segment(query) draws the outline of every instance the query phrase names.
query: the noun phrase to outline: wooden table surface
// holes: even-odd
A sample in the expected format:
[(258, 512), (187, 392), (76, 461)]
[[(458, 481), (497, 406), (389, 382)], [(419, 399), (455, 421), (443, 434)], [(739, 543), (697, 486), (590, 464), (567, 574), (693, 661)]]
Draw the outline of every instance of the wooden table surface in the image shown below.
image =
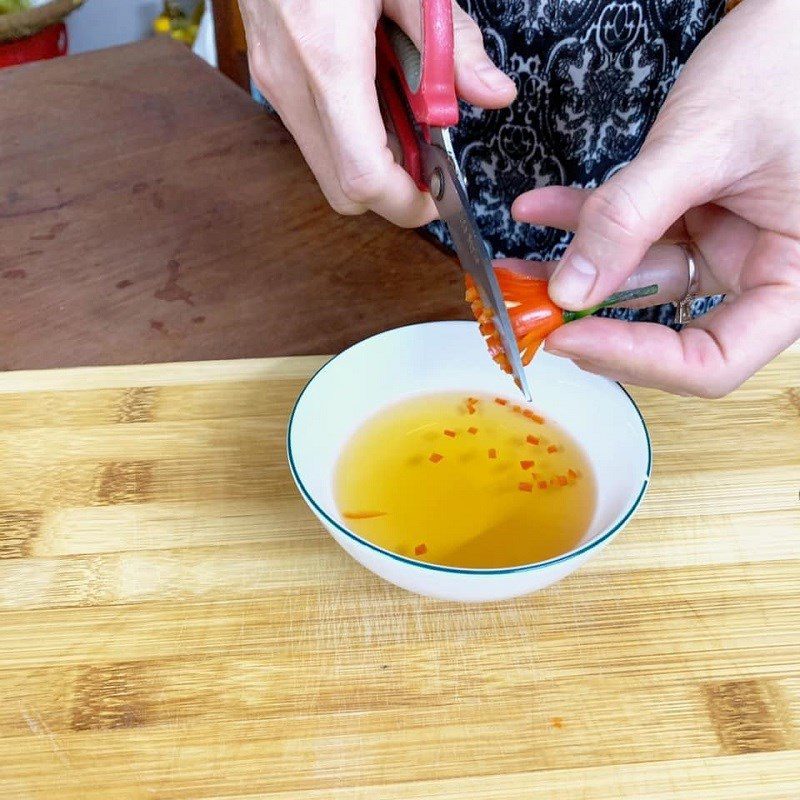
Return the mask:
[(152, 362), (334, 352), (374, 332), (414, 321), (465, 316), (458, 271), (453, 261), (415, 232), (398, 229), (373, 216), (339, 218), (328, 207), (288, 134), (240, 89), (174, 42), (155, 39), (140, 44), (0, 71), (0, 369)]
[(318, 524), (293, 487), (283, 451), (287, 415), (302, 384), (322, 361), (315, 357), (171, 365), (0, 374), (0, 793), (7, 800), (139, 800), (555, 800), (796, 800), (800, 793), (800, 349), (794, 348), (725, 400), (707, 402), (636, 390), (654, 442), (654, 471), (649, 494), (627, 529), (610, 547), (565, 581), (528, 598), (478, 607), (425, 600), (384, 583), (351, 560)]
[[(294, 396), (320, 359), (304, 358), (0, 374), (0, 797), (12, 799), (427, 800), (608, 800), (793, 800), (800, 795), (800, 383), (800, 353), (795, 347), (728, 399), (710, 403), (636, 391), (654, 437), (655, 471), (648, 499), (622, 537), (582, 571), (534, 597), (476, 608), (426, 601), (384, 584), (351, 562), (315, 522), (291, 484), (282, 451), (286, 417)], [(372, 216), (346, 220), (330, 212), (286, 133), (244, 94), (174, 43), (154, 42), (0, 72), (0, 368), (5, 370), (332, 352), (375, 331), (418, 320), (464, 316), (459, 279), (451, 261), (415, 233), (396, 229)]]

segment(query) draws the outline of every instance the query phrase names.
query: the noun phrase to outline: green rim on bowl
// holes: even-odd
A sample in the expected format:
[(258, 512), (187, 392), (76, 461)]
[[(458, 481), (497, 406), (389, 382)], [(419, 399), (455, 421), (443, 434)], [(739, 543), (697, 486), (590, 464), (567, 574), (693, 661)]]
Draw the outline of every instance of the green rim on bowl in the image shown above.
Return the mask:
[[(635, 410), (642, 427), (647, 447), (647, 464), (643, 483), (632, 504), (614, 524), (582, 546), (545, 561), (512, 567), (485, 569), (449, 567), (408, 558), (376, 545), (352, 532), (329, 514), (317, 503), (302, 481), (293, 456), (291, 441), (295, 415), (304, 395), (318, 376), (338, 359), (350, 351), (382, 335), (407, 328), (438, 323), (422, 323), (400, 327), (367, 338), (347, 348), (324, 364), (308, 381), (298, 397), (291, 412), (287, 432), (287, 452), (290, 469), (299, 489), (311, 507), (327, 522), (346, 536), (376, 552), (408, 565), (434, 571), (459, 574), (490, 575), (510, 574), (534, 570), (560, 563), (582, 555), (607, 540), (625, 524), (641, 503), (649, 483), (652, 464), (652, 448), (649, 433), (640, 410), (628, 391), (621, 384), (615, 383)], [(474, 324), (465, 321), (465, 325)]]

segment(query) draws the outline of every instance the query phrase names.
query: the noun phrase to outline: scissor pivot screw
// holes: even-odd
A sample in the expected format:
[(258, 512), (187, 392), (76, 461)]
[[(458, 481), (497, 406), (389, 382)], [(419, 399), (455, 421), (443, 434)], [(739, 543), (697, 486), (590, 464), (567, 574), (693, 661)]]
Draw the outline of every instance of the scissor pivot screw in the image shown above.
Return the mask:
[(441, 200), (444, 192), (444, 178), (443, 173), (440, 167), (436, 167), (431, 176), (429, 183), (430, 192), (434, 200), (437, 201)]

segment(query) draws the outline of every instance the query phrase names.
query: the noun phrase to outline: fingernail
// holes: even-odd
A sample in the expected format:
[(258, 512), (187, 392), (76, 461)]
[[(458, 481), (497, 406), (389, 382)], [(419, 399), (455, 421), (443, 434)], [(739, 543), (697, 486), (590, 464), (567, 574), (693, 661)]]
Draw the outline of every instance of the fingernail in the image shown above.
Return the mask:
[(568, 308), (581, 308), (593, 287), (597, 277), (597, 270), (591, 262), (578, 254), (574, 254), (561, 261), (552, 276), (549, 284), (551, 297), (559, 304)]
[(506, 75), (490, 62), (485, 62), (476, 66), (474, 70), (479, 79), (492, 91), (506, 91), (510, 88), (516, 89), (516, 85), (512, 79)]

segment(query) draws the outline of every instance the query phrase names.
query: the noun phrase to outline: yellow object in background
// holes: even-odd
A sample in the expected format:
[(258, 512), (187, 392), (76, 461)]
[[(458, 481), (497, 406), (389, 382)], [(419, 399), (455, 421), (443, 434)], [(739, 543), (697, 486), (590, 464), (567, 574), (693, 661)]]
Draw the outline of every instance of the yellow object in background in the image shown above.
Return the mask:
[(0, 14), (14, 13), (28, 9), (30, 6), (30, 0), (0, 0)]
[(171, 27), (170, 19), (162, 15), (161, 15), (154, 20), (153, 25), (154, 32), (157, 34), (169, 34)]
[(199, 29), (199, 24), (205, 9), (205, 0), (200, 0), (195, 5), (190, 15), (185, 12), (182, 6), (173, 0), (164, 0), (162, 12), (153, 22), (153, 30), (156, 35), (166, 35), (189, 46), (193, 45)]

